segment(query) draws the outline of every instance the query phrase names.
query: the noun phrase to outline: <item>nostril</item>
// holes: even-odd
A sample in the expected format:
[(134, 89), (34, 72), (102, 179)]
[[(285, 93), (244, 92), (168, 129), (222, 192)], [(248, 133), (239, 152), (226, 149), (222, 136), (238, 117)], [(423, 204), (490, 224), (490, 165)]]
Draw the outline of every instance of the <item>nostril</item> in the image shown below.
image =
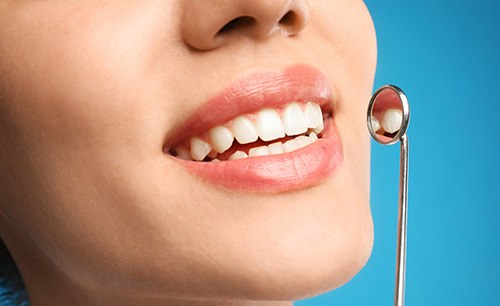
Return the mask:
[(297, 19), (297, 17), (296, 13), (292, 10), (290, 10), (279, 20), (279, 24), (282, 26), (289, 27), (287, 26), (292, 26), (296, 23)]
[(278, 24), (282, 32), (286, 35), (292, 36), (297, 34), (297, 33), (301, 31), (305, 24), (304, 20), (301, 15), (297, 13), (293, 10), (290, 10), (280, 19)]
[(255, 18), (248, 16), (242, 16), (232, 20), (226, 24), (218, 31), (216, 35), (222, 35), (233, 31), (242, 30), (248, 28), (250, 28), (254, 26), (256, 22)]

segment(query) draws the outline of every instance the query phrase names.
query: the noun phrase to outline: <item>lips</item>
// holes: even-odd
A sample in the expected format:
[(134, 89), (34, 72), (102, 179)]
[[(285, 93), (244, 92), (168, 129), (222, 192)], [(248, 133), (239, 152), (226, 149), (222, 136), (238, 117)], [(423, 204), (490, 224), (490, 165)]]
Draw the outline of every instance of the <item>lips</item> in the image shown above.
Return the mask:
[(257, 73), (244, 78), (221, 92), (196, 111), (167, 138), (163, 151), (188, 171), (207, 183), (233, 189), (241, 189), (249, 191), (278, 193), (319, 184), (329, 176), (342, 162), (342, 144), (334, 122), (334, 106), (331, 89), (328, 79), (313, 67), (302, 65), (296, 65), (279, 72)]

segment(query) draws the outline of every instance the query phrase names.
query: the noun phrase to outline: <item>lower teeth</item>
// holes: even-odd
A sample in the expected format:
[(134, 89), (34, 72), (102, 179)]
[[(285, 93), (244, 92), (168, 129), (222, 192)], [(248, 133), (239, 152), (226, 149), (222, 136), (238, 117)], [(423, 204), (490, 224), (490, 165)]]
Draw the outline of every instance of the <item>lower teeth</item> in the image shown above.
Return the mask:
[[(251, 148), (247, 152), (240, 150), (234, 152), (228, 157), (225, 153), (226, 158), (221, 157), (223, 156), (212, 150), (202, 161), (207, 162), (218, 162), (226, 160), (236, 160), (251, 157), (273, 155), (292, 152), (316, 142), (319, 139), (315, 132), (310, 132), (309, 135), (300, 135), (283, 143), (279, 140), (267, 145)], [(195, 161), (189, 149), (176, 147), (177, 148), (169, 150), (172, 155), (185, 160)]]

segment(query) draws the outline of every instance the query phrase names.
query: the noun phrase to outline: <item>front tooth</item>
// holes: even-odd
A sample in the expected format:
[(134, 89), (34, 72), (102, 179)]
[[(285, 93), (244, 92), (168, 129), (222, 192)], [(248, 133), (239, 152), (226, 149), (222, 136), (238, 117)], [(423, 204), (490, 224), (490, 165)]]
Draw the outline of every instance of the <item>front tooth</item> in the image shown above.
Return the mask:
[(375, 132), (379, 130), (380, 128), (380, 122), (378, 121), (376, 117), (372, 116), (371, 120), (372, 130)]
[(268, 144), (269, 152), (269, 153), (274, 155), (275, 154), (280, 154), (284, 153), (284, 151), (283, 144), (280, 142), (275, 142), (277, 143), (273, 143), (269, 145)]
[(252, 157), (255, 156), (262, 156), (269, 155), (269, 150), (267, 146), (261, 146), (259, 147), (253, 148), (249, 150), (249, 154), (248, 155)]
[[(306, 119), (308, 128), (315, 128), (317, 127), (322, 116), (323, 115), (319, 116), (318, 115), (317, 109), (316, 109), (314, 104), (310, 102), (309, 101), (306, 105), (305, 114)], [(321, 110), (318, 105), (319, 110), (320, 109), (321, 112)]]
[(284, 150), (286, 153), (291, 152), (296, 150), (300, 148), (298, 142), (294, 139), (288, 141), (283, 144)]
[(241, 144), (245, 144), (249, 143), (254, 142), (258, 139), (258, 132), (256, 127), (252, 121), (243, 115), (235, 118), (231, 126), (231, 131), (237, 141)]
[(281, 119), (277, 111), (273, 109), (263, 109), (258, 113), (256, 123), (257, 128), (259, 137), (265, 141), (270, 141), (276, 139), (281, 138), (285, 136), (283, 124)]
[(310, 137), (306, 136), (300, 136), (294, 139), (298, 142), (300, 148), (302, 148), (312, 143), (313, 141)]
[(209, 131), (209, 134), (210, 142), (214, 150), (219, 153), (222, 153), (232, 146), (232, 142), (233, 144), (234, 137), (230, 130), (223, 126), (216, 126)]
[(403, 117), (402, 114), (401, 110), (397, 109), (387, 109), (385, 113), (382, 122), (382, 126), (386, 132), (391, 133), (397, 132), (401, 127)]
[(283, 116), (283, 124), (285, 133), (289, 136), (299, 135), (306, 132), (308, 128), (305, 116), (301, 108), (296, 102), (290, 104), (284, 109)]
[(236, 160), (246, 158), (249, 156), (244, 152), (242, 151), (236, 151), (236, 152), (232, 154), (229, 158), (229, 160)]
[(202, 161), (212, 149), (209, 143), (206, 142), (197, 137), (193, 137), (190, 142), (191, 148), (191, 155), (193, 159), (198, 161)]

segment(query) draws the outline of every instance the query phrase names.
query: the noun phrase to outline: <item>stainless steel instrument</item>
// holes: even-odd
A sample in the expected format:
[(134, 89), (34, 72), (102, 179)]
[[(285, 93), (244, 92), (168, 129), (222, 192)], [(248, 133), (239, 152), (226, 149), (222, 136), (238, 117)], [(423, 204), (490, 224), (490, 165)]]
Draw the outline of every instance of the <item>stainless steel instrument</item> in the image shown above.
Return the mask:
[(405, 287), (407, 228), (408, 192), (408, 161), (409, 149), (408, 138), (406, 134), (407, 128), (409, 123), (410, 113), (408, 102), (406, 96), (402, 90), (396, 86), (392, 85), (385, 85), (378, 89), (373, 95), (370, 101), (367, 114), (367, 119), (368, 129), (372, 137), (379, 143), (386, 145), (392, 145), (400, 141), (400, 168), (399, 191), (398, 232), (397, 243), (395, 295), (394, 306), (404, 306)]

